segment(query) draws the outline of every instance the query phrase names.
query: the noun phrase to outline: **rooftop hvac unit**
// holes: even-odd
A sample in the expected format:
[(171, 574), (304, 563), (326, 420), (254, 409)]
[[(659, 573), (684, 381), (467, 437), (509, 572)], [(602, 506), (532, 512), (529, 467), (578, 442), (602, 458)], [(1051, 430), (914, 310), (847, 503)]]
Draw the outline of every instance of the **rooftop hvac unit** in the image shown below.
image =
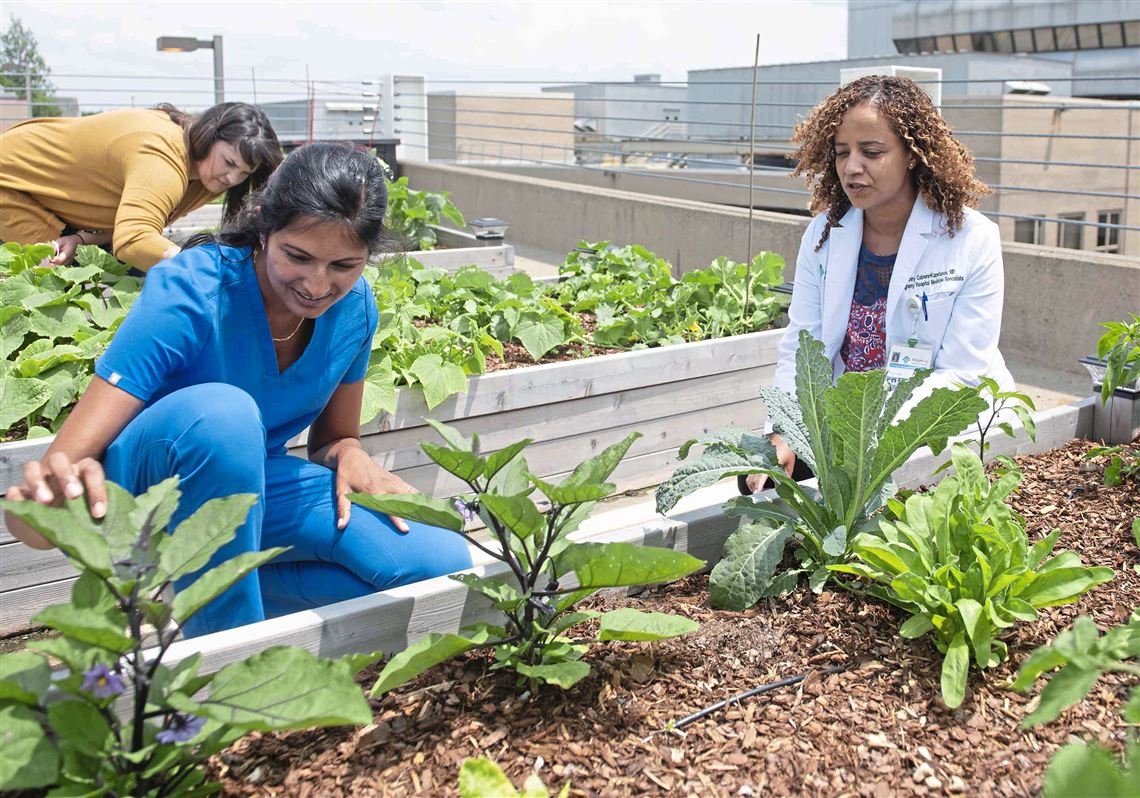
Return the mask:
[(908, 78), (916, 82), (931, 98), (935, 107), (940, 110), (942, 91), (942, 68), (929, 68), (893, 65), (874, 66), (840, 69), (840, 85), (844, 85), (864, 76), (877, 75)]

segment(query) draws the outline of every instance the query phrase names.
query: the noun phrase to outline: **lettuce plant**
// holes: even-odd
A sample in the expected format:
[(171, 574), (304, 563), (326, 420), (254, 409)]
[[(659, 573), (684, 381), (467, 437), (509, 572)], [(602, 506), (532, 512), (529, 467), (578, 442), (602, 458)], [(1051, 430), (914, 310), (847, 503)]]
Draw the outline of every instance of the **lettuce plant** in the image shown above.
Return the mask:
[(947, 707), (958, 707), (963, 699), (971, 660), (980, 669), (994, 667), (1007, 657), (1007, 645), (997, 636), (1017, 622), (1036, 620), (1038, 609), (1071, 603), (1095, 586), (1113, 578), (1111, 568), (1082, 566), (1078, 555), (1067, 550), (1050, 557), (1061, 531), (1056, 530), (1030, 547), (1023, 519), (1004, 502), (1021, 481), (1021, 473), (1012, 462), (992, 485), (980, 459), (965, 443), (954, 443), (950, 451), (955, 474), (944, 478), (932, 493), (910, 495), (905, 504), (891, 499), (887, 510), (896, 520), (880, 519), (879, 530), (860, 533), (850, 544), (854, 562), (832, 565), (830, 570), (858, 575), (878, 584), (870, 591), (911, 613), (900, 629), (901, 636), (912, 640), (933, 631), (935, 644), (944, 656), (941, 673), (941, 691)]
[[(199, 571), (218, 548), (230, 540), (256, 497), (239, 494), (206, 503), (168, 536), (164, 531), (178, 500), (177, 479), (169, 479), (136, 498), (114, 484), (108, 484), (108, 513), (102, 521), (93, 521), (82, 498), (57, 509), (28, 502), (0, 502), (3, 509), (20, 518), (61, 549), (80, 572), (69, 603), (45, 608), (32, 621), (58, 631), (60, 637), (29, 643), (29, 650), (0, 655), (0, 791), (50, 787), (57, 796), (191, 796), (214, 792), (198, 765), (251, 730), (282, 730), (368, 722), (372, 715), (354, 679), (355, 660), (328, 661), (297, 648), (273, 647), (211, 674), (200, 674), (201, 656), (196, 654), (169, 668), (161, 662), (184, 623), (212, 599), (284, 549), (242, 554), (204, 573), (168, 601), (161, 597), (176, 580)], [(144, 647), (144, 628), (154, 628), (153, 649)]]
[[(1104, 672), (1123, 673), (1139, 681), (1131, 687), (1128, 700), (1122, 708), (1124, 720), (1135, 728), (1140, 722), (1140, 611), (1133, 611), (1127, 623), (1110, 629), (1101, 636), (1094, 622), (1087, 616), (1078, 617), (1072, 628), (1061, 632), (1054, 641), (1035, 650), (1022, 665), (1011, 688), (1024, 692), (1029, 690), (1040, 677), (1050, 671), (1056, 670), (1042, 691), (1038, 707), (1021, 722), (1022, 729), (1053, 721), (1065, 710), (1083, 699)], [(1140, 740), (1133, 729), (1129, 734), (1123, 761), (1117, 763), (1111, 754), (1095, 744), (1074, 741), (1058, 751), (1051, 760), (1045, 779), (1045, 795), (1049, 798), (1078, 798), (1089, 795), (1123, 798), (1140, 794)]]
[[(802, 330), (797, 355), (796, 398), (771, 387), (760, 388), (775, 430), (817, 476), (819, 489), (795, 482), (777, 465), (775, 451), (768, 438), (734, 428), (684, 443), (678, 456), (684, 460), (694, 444), (705, 444), (700, 458), (679, 468), (657, 491), (657, 509), (664, 514), (687, 494), (730, 476), (761, 473), (772, 478), (779, 501), (758, 501), (743, 496), (725, 503), (725, 512), (742, 517), (742, 526), (726, 541), (723, 558), (712, 571), (709, 598), (715, 606), (743, 610), (764, 596), (788, 592), (805, 571), (814, 590), (821, 590), (829, 577), (828, 565), (846, 560), (850, 537), (874, 524), (868, 519), (894, 491), (891, 474), (923, 445), (939, 454), (949, 437), (963, 431), (987, 407), (974, 388), (938, 388), (917, 402), (904, 418), (895, 418), (930, 371), (919, 372), (888, 392), (883, 370), (843, 374), (832, 387), (832, 368), (821, 343)], [(776, 575), (787, 541), (796, 539), (799, 566)]]
[[(573, 610), (578, 601), (600, 590), (672, 581), (699, 569), (703, 562), (685, 553), (624, 543), (578, 543), (567, 538), (589, 513), (595, 503), (615, 490), (606, 480), (639, 434), (634, 433), (583, 463), (559, 484), (548, 483), (530, 474), (521, 453), (531, 441), (525, 439), (486, 456), (480, 455), (478, 435), (466, 439), (452, 427), (429, 420), (446, 444), (422, 443), (422, 448), (433, 461), (468, 485), (471, 493), (452, 501), (414, 494), (392, 495), (351, 494), (351, 500), (371, 509), (453, 530), (510, 570), (506, 581), (464, 573), (450, 577), (487, 597), (502, 614), (502, 623), (478, 623), (464, 629), (462, 634), (428, 634), (388, 661), (370, 692), (374, 697), (406, 682), (435, 665), (473, 648), (493, 648), (496, 668), (512, 668), (527, 684), (549, 683), (567, 689), (589, 673), (589, 665), (581, 660), (588, 645), (567, 635), (572, 626), (597, 619), (599, 640), (651, 641), (686, 634), (697, 627), (691, 620), (666, 614), (620, 609), (605, 613)], [(490, 546), (463, 529), (476, 515), (482, 520), (495, 544)], [(544, 516), (529, 497), (537, 488), (552, 504)]]
[(53, 252), (49, 244), (23, 246), (9, 242), (0, 247), (0, 438), (10, 436), (16, 424), (30, 437), (50, 434), (57, 430), (92, 377), (94, 360), (101, 354), (141, 289), (139, 281), (127, 274), (129, 268), (96, 246), (79, 246), (74, 266), (59, 268), (41, 267), (40, 263)]

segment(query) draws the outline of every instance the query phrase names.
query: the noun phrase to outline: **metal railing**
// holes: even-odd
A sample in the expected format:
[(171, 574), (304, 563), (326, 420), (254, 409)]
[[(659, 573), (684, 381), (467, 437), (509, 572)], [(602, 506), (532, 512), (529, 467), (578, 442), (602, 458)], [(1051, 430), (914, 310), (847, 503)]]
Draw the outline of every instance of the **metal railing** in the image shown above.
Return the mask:
[[(769, 93), (750, 102), (751, 68), (743, 68), (747, 80), (633, 81), (487, 80), (476, 78), (425, 81), (424, 90), (412, 90), (397, 79), (385, 89), (378, 79), (289, 79), (228, 75), (225, 82), (226, 97), (281, 110), (289, 103), (310, 137), (354, 138), (345, 132), (402, 138), (412, 157), (488, 166), (513, 164), (556, 171), (561, 178), (578, 171), (642, 177), (657, 182), (663, 194), (683, 194), (683, 184), (722, 187), (734, 205), (744, 187), (731, 180), (750, 169), (767, 176), (791, 171), (792, 133), (797, 123), (836, 86), (833, 80), (756, 80)], [(942, 80), (942, 111), (963, 143), (977, 151), (975, 161), (996, 193), (984, 210), (991, 217), (1100, 229), (1103, 238), (1140, 233), (1140, 185), (1133, 176), (1140, 167), (1140, 102), (1037, 96), (1001, 97), (999, 88), (1024, 76), (1003, 78)], [(53, 95), (21, 98), (24, 75), (7, 73), (15, 88), (3, 92), (0, 113), (9, 124), (21, 99), (32, 114), (65, 104), (63, 97), (79, 97), (66, 111), (84, 113), (170, 101), (191, 112), (213, 104), (213, 76), (53, 74)], [(802, 185), (773, 186), (769, 180), (756, 191), (786, 196), (786, 209), (803, 213), (809, 193)], [(1135, 75), (1047, 78), (1036, 80), (1065, 87), (1140, 80)], [(360, 103), (360, 113), (340, 113), (335, 124), (321, 118), (324, 105)], [(433, 113), (441, 89), (463, 99), (451, 115)], [(756, 150), (749, 150), (749, 112), (756, 106)], [(1140, 252), (1140, 236), (1132, 235), (1128, 254)], [(587, 91), (612, 90), (612, 94), (592, 98)]]

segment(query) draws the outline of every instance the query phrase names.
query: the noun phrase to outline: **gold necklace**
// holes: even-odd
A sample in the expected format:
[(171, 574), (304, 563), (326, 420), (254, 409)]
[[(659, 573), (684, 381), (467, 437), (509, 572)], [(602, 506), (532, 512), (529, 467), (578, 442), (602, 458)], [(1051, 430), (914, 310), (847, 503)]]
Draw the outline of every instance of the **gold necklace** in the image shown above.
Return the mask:
[(286, 342), (293, 338), (299, 331), (305, 320), (305, 317), (301, 317), (296, 328), (288, 335), (280, 338), (270, 336), (274, 342)]

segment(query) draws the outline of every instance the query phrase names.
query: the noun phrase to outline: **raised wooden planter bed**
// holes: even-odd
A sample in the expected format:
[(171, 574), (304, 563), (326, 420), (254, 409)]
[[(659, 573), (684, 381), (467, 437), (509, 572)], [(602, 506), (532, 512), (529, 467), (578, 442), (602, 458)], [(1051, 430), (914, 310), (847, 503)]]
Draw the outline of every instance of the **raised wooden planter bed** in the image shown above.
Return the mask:
[[(492, 620), (497, 617), (486, 598), (445, 576), (416, 584), (175, 644), (169, 651), (170, 662), (201, 652), (203, 672), (213, 671), (274, 644), (298, 645), (325, 656), (381, 650), (394, 654), (428, 632), (455, 632), (476, 620)], [(725, 538), (737, 527), (738, 519), (725, 516), (720, 504), (737, 494), (735, 480), (727, 480), (688, 496), (667, 517), (656, 513), (653, 495), (622, 509), (597, 513), (572, 537), (584, 541), (618, 541), (669, 548), (690, 553), (712, 565), (719, 559)], [(1037, 441), (1030, 441), (1018, 426), (1013, 437), (995, 434), (985, 458), (1030, 454), (1051, 450), (1074, 438), (1088, 438), (1091, 433), (1094, 401), (1092, 397), (1036, 415)], [(936, 482), (950, 470), (934, 475), (935, 468), (948, 458), (946, 451), (936, 457), (924, 448), (895, 473), (898, 487), (911, 488)], [(508, 578), (506, 567), (473, 549), (474, 572), (485, 577)]]
[[(620, 492), (658, 484), (674, 470), (676, 450), (685, 440), (732, 423), (760, 429), (766, 414), (757, 390), (772, 380), (781, 329), (740, 336), (498, 372), (470, 378), (467, 391), (428, 412), (421, 391), (400, 391), (395, 415), (383, 415), (363, 429), (365, 447), (382, 466), (394, 471), (426, 494), (451, 495), (465, 488), (429, 461), (419, 448), (420, 441), (435, 439), (436, 434), (422, 420), (427, 416), (456, 425), (465, 435), (478, 432), (485, 452), (528, 436), (536, 442), (528, 450), (528, 462), (538, 477), (556, 480), (569, 473), (576, 464), (635, 430), (643, 433), (612, 477)], [(40, 608), (69, 599), (74, 572), (59, 551), (36, 551), (14, 541), (0, 519), (0, 635), (20, 630)], [(51, 438), (0, 445), (0, 484), (18, 482), (24, 462), (42, 457)], [(303, 456), (303, 434), (290, 443)]]
[(464, 266), (475, 264), (498, 279), (502, 279), (515, 272), (515, 248), (504, 241), (484, 241), (476, 238), (473, 234), (448, 228), (433, 226), (441, 248), (424, 251), (413, 251), (390, 257), (401, 257), (405, 255), (418, 261), (426, 267), (455, 271)]

